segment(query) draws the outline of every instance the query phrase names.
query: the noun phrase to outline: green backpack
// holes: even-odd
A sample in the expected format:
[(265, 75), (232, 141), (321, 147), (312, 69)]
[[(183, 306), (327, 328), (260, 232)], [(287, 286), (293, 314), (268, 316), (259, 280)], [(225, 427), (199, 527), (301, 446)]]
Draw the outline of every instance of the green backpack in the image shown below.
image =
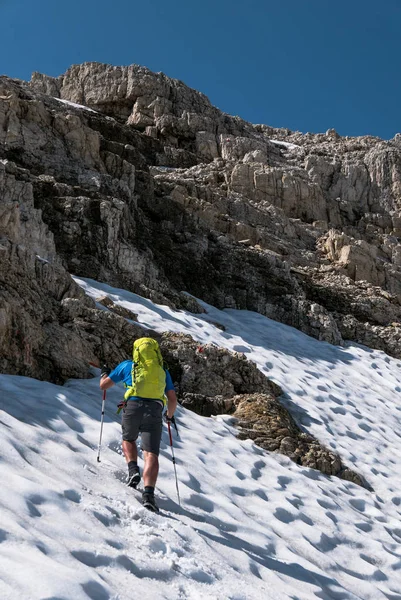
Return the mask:
[(128, 386), (124, 396), (125, 400), (127, 400), (134, 395), (142, 398), (161, 400), (165, 406), (166, 402), (165, 392), (166, 380), (166, 373), (163, 367), (163, 361), (158, 342), (151, 338), (140, 338), (133, 343), (132, 386)]

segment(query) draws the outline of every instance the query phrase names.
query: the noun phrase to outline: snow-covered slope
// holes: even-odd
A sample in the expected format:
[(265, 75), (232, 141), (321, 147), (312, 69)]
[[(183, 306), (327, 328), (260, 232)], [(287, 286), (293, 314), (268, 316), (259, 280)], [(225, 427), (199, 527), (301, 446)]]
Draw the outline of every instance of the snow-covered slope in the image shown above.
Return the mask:
[[(149, 514), (139, 503), (140, 494), (124, 486), (125, 466), (120, 449), (120, 425), (115, 410), (122, 391), (116, 387), (108, 392), (100, 464), (96, 460), (100, 429), (101, 394), (96, 379), (70, 382), (62, 387), (22, 377), (0, 376), (0, 454), (2, 482), (0, 489), (0, 599), (5, 600), (132, 600), (195, 600), (324, 599), (401, 600), (401, 484), (400, 467), (401, 433), (400, 420), (401, 362), (376, 351), (352, 345), (342, 349), (314, 340), (293, 329), (246, 311), (219, 311), (207, 305), (207, 314), (196, 316), (152, 304), (149, 300), (90, 281), (77, 280), (94, 298), (107, 292), (115, 302), (139, 313), (139, 322), (156, 330), (184, 331), (203, 343), (213, 343), (244, 353), (285, 390), (285, 401), (301, 425), (339, 453), (346, 462), (366, 478), (374, 492), (296, 465), (284, 456), (267, 453), (249, 441), (238, 441), (229, 416), (206, 419), (179, 408), (180, 439), (174, 439), (182, 507), (177, 504), (174, 475), (166, 431), (163, 436), (158, 494), (162, 515)], [(210, 321), (224, 323), (226, 331), (219, 330)]]

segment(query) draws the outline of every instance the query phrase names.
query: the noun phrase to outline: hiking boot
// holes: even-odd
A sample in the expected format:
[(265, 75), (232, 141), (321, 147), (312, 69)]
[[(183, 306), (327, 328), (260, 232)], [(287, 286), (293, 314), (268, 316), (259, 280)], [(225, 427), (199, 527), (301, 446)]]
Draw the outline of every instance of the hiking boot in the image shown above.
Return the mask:
[(159, 513), (159, 509), (155, 501), (155, 498), (153, 493), (147, 492), (143, 492), (142, 497), (142, 502), (144, 507), (153, 512)]
[(138, 466), (132, 468), (130, 468), (129, 471), (127, 483), (128, 486), (133, 488), (136, 489), (141, 479), (140, 471)]

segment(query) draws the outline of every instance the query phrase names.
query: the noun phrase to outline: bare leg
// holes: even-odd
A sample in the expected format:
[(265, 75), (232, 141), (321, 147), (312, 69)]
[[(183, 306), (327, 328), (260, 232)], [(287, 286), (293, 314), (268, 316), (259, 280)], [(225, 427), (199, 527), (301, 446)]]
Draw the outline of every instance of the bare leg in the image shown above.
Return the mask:
[(144, 486), (150, 486), (155, 487), (158, 475), (159, 467), (159, 462), (157, 454), (145, 451), (143, 452), (145, 465), (144, 464), (143, 476)]
[(122, 445), (123, 452), (127, 463), (133, 461), (137, 462), (137, 447), (135, 442), (131, 442), (123, 440)]

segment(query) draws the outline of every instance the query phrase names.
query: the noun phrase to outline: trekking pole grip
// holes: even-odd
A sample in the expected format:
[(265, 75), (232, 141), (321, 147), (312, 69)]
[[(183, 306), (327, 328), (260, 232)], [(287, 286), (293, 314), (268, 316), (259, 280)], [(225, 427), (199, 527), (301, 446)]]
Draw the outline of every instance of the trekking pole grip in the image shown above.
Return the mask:
[(173, 443), (171, 429), (170, 421), (167, 421), (169, 437), (170, 441), (170, 446), (173, 447)]
[(176, 420), (174, 414), (171, 418), (171, 422), (172, 422), (176, 431), (178, 438), (179, 436), (179, 434)]

